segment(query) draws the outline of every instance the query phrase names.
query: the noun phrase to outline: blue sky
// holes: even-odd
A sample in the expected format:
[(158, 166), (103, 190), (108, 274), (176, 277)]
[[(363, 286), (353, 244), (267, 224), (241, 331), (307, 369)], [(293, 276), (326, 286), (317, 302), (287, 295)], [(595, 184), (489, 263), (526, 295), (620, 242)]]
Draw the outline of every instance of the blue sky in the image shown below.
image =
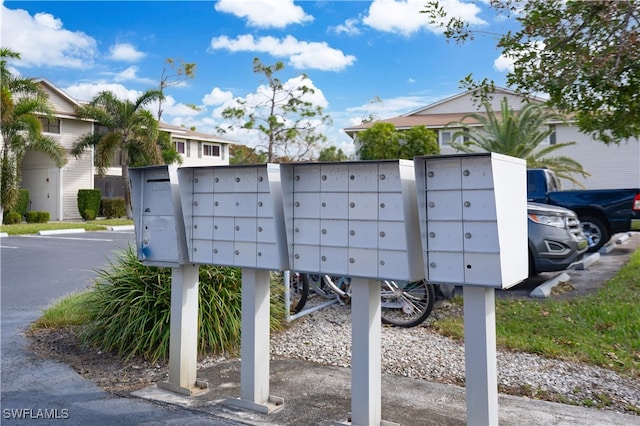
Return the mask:
[[(477, 78), (488, 78), (503, 86), (507, 67), (496, 47), (496, 36), (484, 35), (463, 46), (447, 42), (439, 30), (429, 27), (426, 16), (420, 12), (428, 0), (318, 1), (266, 0), (221, 0), (217, 1), (43, 1), (6, 1), (2, 2), (0, 44), (20, 53), (22, 60), (11, 64), (13, 70), (24, 76), (45, 78), (76, 99), (87, 101), (104, 89), (133, 99), (146, 90), (157, 87), (166, 58), (197, 64), (196, 77), (182, 85), (168, 88), (162, 120), (176, 125), (195, 126), (198, 131), (213, 133), (223, 122), (219, 113), (234, 98), (250, 99), (264, 82), (252, 69), (253, 58), (258, 57), (265, 66), (282, 60), (286, 68), (277, 75), (283, 82), (307, 74), (306, 84), (317, 89), (313, 101), (332, 117), (333, 124), (323, 130), (330, 142), (350, 154), (353, 150), (350, 138), (342, 132), (343, 128), (358, 124), (369, 114), (384, 118), (400, 115), (460, 92), (459, 81), (471, 72)], [(443, 0), (442, 4), (452, 13), (470, 20), (480, 31), (502, 34), (515, 24), (498, 16), (482, 1)], [(250, 145), (256, 144), (255, 135), (229, 132), (225, 137)], [(188, 108), (187, 104), (199, 105), (199, 112)]]

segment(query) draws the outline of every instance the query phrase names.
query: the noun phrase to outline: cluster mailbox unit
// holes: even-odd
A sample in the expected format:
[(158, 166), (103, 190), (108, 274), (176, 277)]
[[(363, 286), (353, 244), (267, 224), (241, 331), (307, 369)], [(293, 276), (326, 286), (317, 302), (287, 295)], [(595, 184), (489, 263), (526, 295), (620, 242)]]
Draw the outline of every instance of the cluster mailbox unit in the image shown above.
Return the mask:
[(189, 259), (194, 263), (279, 271), (288, 269), (279, 167), (276, 163), (255, 165), (192, 167), (179, 168), (178, 175), (185, 224)]
[(386, 160), (380, 161), (297, 163), (282, 164), (281, 169), (285, 219), (291, 269), (295, 271), (376, 279), (418, 280), (424, 278), (420, 256), (421, 248), (418, 230), (413, 163), (408, 160)]
[(526, 190), (526, 169), (524, 160), (494, 153), (480, 154), (418, 157), (414, 158), (424, 264), (427, 280), (437, 283), (449, 283), (458, 285), (503, 288), (508, 288), (526, 279), (528, 271)]

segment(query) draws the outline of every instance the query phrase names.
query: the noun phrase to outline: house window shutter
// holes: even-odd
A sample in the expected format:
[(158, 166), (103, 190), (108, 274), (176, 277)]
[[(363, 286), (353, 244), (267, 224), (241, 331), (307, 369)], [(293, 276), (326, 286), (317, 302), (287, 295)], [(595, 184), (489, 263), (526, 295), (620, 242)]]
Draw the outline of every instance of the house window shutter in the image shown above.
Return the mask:
[(198, 142), (198, 158), (202, 158), (202, 142)]
[(187, 140), (186, 143), (186, 157), (190, 157), (190, 153), (191, 141)]

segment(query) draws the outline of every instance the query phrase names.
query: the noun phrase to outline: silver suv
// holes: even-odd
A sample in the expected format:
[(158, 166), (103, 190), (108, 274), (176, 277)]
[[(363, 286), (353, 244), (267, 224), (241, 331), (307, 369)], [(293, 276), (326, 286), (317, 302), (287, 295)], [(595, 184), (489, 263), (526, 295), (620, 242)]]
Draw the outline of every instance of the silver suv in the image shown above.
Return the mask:
[(528, 216), (529, 277), (539, 273), (565, 270), (583, 254), (588, 248), (588, 242), (586, 237), (583, 233), (577, 215), (571, 210), (565, 208), (543, 204), (530, 202), (527, 204)]

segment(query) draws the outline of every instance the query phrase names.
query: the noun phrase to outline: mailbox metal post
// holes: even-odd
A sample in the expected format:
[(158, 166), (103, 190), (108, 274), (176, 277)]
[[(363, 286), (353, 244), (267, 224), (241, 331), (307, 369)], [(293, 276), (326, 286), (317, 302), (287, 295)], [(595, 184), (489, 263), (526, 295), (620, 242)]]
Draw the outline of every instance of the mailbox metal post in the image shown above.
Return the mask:
[(191, 395), (207, 387), (205, 383), (197, 382), (197, 350), (198, 328), (198, 297), (199, 269), (198, 265), (187, 264), (177, 268), (172, 268), (171, 299), (170, 334), (169, 377), (168, 382), (159, 382), (158, 387), (178, 393), (187, 395)]
[(235, 406), (263, 413), (271, 413), (283, 407), (284, 401), (281, 397), (269, 396), (270, 352), (269, 348), (270, 298), (270, 271), (242, 268), (242, 298), (241, 367), (240, 399), (228, 398), (225, 402)]
[(467, 411), (467, 425), (498, 425), (498, 397), (495, 318), (495, 290), (491, 288), (465, 286), (463, 290), (464, 308), (465, 363)]

